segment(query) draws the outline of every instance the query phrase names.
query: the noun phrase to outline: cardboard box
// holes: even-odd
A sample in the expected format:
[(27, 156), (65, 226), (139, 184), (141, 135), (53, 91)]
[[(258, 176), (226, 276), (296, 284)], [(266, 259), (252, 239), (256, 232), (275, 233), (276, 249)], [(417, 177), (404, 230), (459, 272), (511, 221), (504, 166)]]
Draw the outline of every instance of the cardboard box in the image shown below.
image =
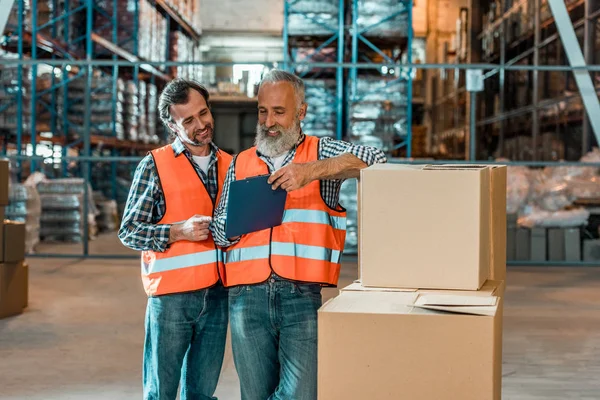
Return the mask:
[(4, 252), (4, 262), (9, 263), (23, 261), (25, 257), (26, 224), (22, 222), (4, 220), (4, 228), (3, 226), (4, 234), (3, 244)]
[(5, 159), (0, 159), (0, 206), (4, 206), (8, 205), (9, 199), (9, 161)]
[(0, 262), (4, 262), (4, 224), (5, 212), (5, 208), (4, 206), (0, 206)]
[[(504, 165), (486, 165), (482, 164), (474, 166), (487, 167), (490, 174), (490, 202), (491, 210), (490, 215), (491, 219), (490, 224), (490, 261), (491, 259), (489, 280), (504, 281), (506, 277), (507, 247), (507, 228), (506, 199), (507, 177), (507, 167)], [(442, 165), (447, 167), (447, 164)]]
[(17, 263), (6, 263), (0, 264), (0, 318), (20, 314), (28, 304), (28, 265), (22, 262)]
[(318, 341), (318, 400), (324, 400), (383, 400), (404, 398), (414, 400), (449, 399), (472, 400), (501, 400), (502, 334), (502, 322), (504, 282), (491, 282), (483, 292), (441, 291), (404, 291), (342, 290), (339, 296), (325, 303), (318, 313), (319, 334)]
[(489, 276), (491, 261), (491, 203), (490, 168), (477, 166), (411, 166), (392, 164), (376, 164), (361, 171), (360, 210), (359, 218), (361, 231), (359, 247), (360, 276), (364, 286), (478, 290)]

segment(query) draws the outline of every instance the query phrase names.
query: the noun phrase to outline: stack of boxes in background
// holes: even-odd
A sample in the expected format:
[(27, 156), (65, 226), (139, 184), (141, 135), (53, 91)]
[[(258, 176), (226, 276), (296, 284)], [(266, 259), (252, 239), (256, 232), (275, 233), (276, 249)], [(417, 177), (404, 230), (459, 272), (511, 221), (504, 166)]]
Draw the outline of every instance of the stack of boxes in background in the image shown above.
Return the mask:
[(25, 224), (20, 222), (5, 220), (5, 206), (7, 206), (9, 201), (9, 162), (6, 160), (0, 160), (0, 272), (0, 318), (3, 318), (21, 313), (28, 303), (28, 266), (24, 262), (26, 233)]
[[(94, 7), (102, 12), (94, 12), (95, 18), (94, 23), (95, 27), (94, 32), (108, 41), (113, 42), (114, 27), (111, 20), (114, 16), (112, 11), (116, 11), (116, 26), (121, 27), (131, 27), (127, 29), (120, 28), (116, 30), (116, 44), (123, 49), (130, 53), (135, 54), (134, 49), (135, 42), (131, 40), (134, 28), (135, 12), (137, 6), (138, 0), (95, 0)], [(141, 18), (140, 12), (139, 25), (140, 34), (143, 30), (144, 25), (149, 23), (148, 19)], [(97, 54), (109, 55), (112, 53), (98, 45), (96, 50)], [(85, 19), (83, 25), (85, 28)]]
[(305, 95), (306, 101), (310, 106), (307, 111), (306, 116), (302, 123), (303, 132), (309, 135), (321, 137), (330, 137), (335, 138), (337, 121), (336, 116), (337, 111), (336, 98), (336, 82), (332, 79), (321, 80), (317, 79), (305, 79)]
[[(290, 35), (330, 35), (337, 30), (339, 18), (339, 0), (317, 0), (315, 1), (307, 0), (295, 2), (288, 18), (288, 30)], [(309, 13), (310, 19), (301, 13)]]
[(375, 146), (387, 152), (392, 150), (394, 143), (394, 139), (405, 137), (407, 133), (407, 113), (409, 101), (406, 82), (393, 77), (388, 78), (378, 77), (359, 77), (356, 83), (355, 101), (351, 104), (349, 112), (350, 122), (350, 137), (351, 141), (362, 144)]
[(160, 13), (154, 4), (152, 4), (147, 0), (139, 2), (139, 31), (138, 35), (139, 49), (139, 56), (148, 61), (160, 61), (168, 59), (167, 49), (167, 21)]
[(497, 400), (501, 399), (502, 316), (506, 266), (506, 168), (485, 166), (406, 166), (379, 163), (362, 171), (358, 196), (360, 281), (342, 289), (340, 295), (324, 304), (319, 313), (319, 400), (386, 399), (396, 398), (425, 399)]
[[(199, 45), (183, 33), (179, 31), (171, 32), (172, 54), (173, 61), (184, 62), (198, 62), (202, 61), (202, 53)], [(203, 70), (201, 65), (184, 65), (172, 67), (171, 75), (181, 78), (202, 81), (202, 74)]]

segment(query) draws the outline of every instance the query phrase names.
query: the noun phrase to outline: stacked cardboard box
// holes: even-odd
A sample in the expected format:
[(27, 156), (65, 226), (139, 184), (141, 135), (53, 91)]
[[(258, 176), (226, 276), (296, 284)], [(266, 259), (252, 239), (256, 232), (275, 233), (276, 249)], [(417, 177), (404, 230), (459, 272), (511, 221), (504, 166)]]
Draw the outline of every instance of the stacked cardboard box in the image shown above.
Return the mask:
[(18, 222), (5, 220), (5, 208), (8, 204), (9, 198), (9, 162), (6, 160), (0, 160), (0, 318), (3, 318), (21, 313), (27, 305), (28, 291), (28, 266), (24, 263), (26, 230), (24, 222)]
[(448, 399), (499, 400), (501, 395), (502, 319), (506, 256), (506, 168), (485, 166), (407, 166), (384, 164), (370, 167), (362, 171), (359, 186), (359, 252), (360, 280), (341, 290), (339, 296), (324, 304), (319, 313), (319, 399)]

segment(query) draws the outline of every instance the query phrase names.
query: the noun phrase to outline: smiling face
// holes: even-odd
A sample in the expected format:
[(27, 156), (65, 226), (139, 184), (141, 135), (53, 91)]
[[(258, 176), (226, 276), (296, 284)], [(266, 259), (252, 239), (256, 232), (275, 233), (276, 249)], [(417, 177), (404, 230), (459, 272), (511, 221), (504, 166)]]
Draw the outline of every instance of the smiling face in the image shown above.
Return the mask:
[(258, 94), (258, 119), (255, 143), (259, 152), (269, 157), (279, 156), (291, 150), (297, 142), (301, 131), (300, 121), (305, 118), (307, 105), (299, 102), (293, 86), (290, 82), (280, 81), (282, 82), (267, 82), (261, 85)]
[(210, 153), (210, 144), (213, 138), (213, 131), (214, 121), (212, 115), (204, 98), (197, 90), (189, 89), (188, 96), (188, 101), (184, 104), (179, 104), (171, 105), (169, 109), (172, 122), (168, 125), (177, 135), (182, 142), (194, 153), (201, 153), (195, 155), (203, 155), (203, 153)]

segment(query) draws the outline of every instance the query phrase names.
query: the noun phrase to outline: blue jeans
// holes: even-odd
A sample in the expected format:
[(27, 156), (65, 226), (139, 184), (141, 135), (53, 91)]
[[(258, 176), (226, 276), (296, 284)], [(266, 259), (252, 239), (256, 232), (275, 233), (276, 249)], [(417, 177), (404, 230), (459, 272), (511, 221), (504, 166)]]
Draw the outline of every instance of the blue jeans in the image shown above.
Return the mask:
[(220, 285), (195, 292), (166, 295), (148, 298), (145, 327), (146, 331), (143, 364), (143, 384), (144, 400), (175, 400), (181, 380), (181, 400), (202, 400), (215, 399), (213, 395), (216, 389), (223, 361), (227, 331), (228, 313), (228, 305), (227, 290)]
[(267, 283), (255, 285), (234, 287), (229, 290), (229, 302), (233, 355), (236, 368), (239, 376), (242, 400), (317, 400), (317, 312), (322, 303), (321, 288), (318, 284), (298, 284), (272, 276)]

